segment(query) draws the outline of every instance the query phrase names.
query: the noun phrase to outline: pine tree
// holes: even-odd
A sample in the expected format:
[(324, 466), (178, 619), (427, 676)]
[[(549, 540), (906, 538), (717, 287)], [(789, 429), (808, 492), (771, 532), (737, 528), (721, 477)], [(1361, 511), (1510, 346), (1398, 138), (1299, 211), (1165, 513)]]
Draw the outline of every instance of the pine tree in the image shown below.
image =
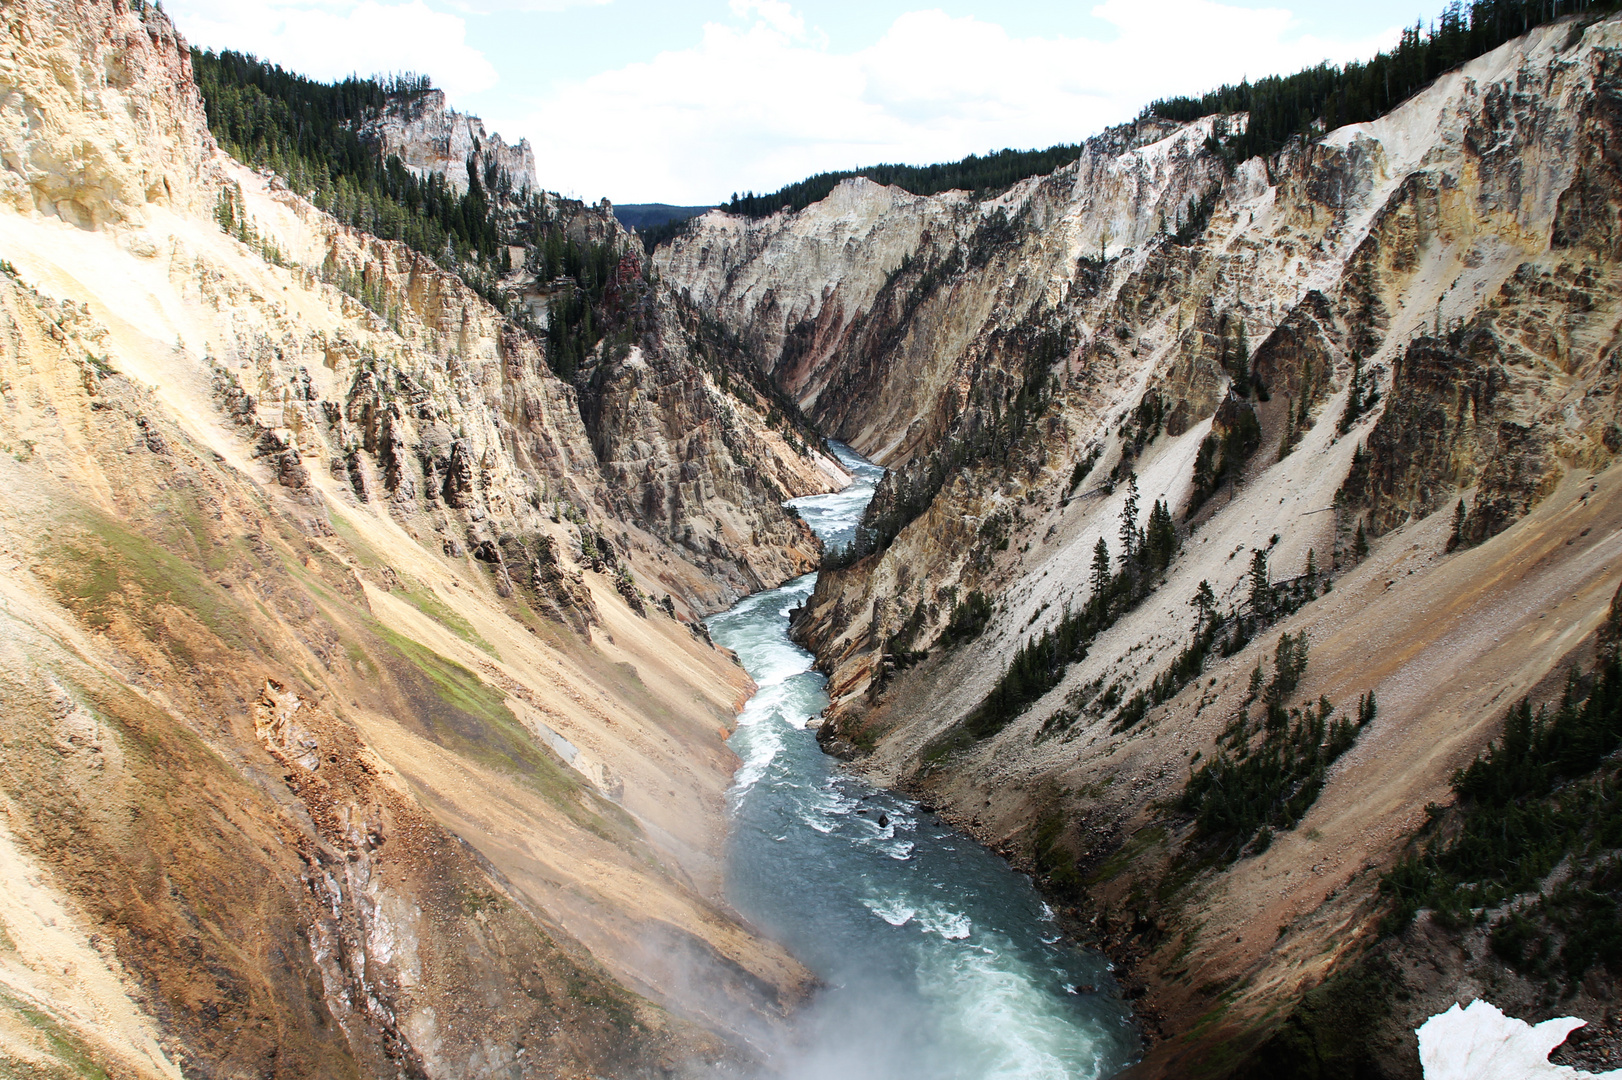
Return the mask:
[(1233, 391), (1242, 397), (1248, 397), (1251, 391), (1247, 340), (1244, 322), (1241, 318), (1238, 322), (1238, 334), (1235, 352), (1231, 369), (1233, 373), (1232, 380)]
[(1101, 606), (1105, 604), (1111, 580), (1110, 567), (1110, 555), (1105, 540), (1101, 536), (1095, 545), (1091, 576), (1092, 602)]
[(1193, 598), (1190, 602), (1192, 606), (1196, 607), (1197, 615), (1194, 631), (1197, 635), (1203, 627), (1207, 619), (1213, 617), (1216, 606), (1216, 598), (1213, 590), (1208, 580), (1202, 579)]
[(1446, 551), (1452, 551), (1463, 543), (1463, 529), (1466, 518), (1466, 507), (1462, 497), (1456, 505), (1451, 534), (1446, 546)]
[(1259, 617), (1264, 616), (1270, 612), (1272, 605), (1272, 592), (1268, 574), (1268, 562), (1266, 552), (1260, 548), (1254, 549), (1249, 573), (1250, 581), (1250, 606), (1253, 614)]
[(1277, 658), (1287, 666), (1279, 669), (1279, 677), (1281, 681), (1281, 697), (1287, 697), (1298, 685), (1308, 665), (1308, 639), (1306, 631), (1302, 630), (1292, 637), (1284, 634), (1280, 646), (1286, 646), (1285, 652)]
[(1355, 350), (1351, 353), (1352, 371), (1346, 404), (1337, 428), (1342, 435), (1348, 432), (1354, 423), (1367, 409), (1361, 357), (1359, 352)]
[(1294, 669), (1294, 638), (1288, 633), (1280, 635), (1275, 647), (1274, 666), (1274, 677), (1267, 686), (1264, 697), (1270, 711), (1282, 705), (1294, 688), (1296, 676)]
[(1162, 500), (1156, 500), (1151, 510), (1146, 535), (1146, 552), (1152, 568), (1157, 571), (1166, 569), (1176, 551), (1176, 531), (1167, 505)]
[(1363, 523), (1360, 519), (1354, 538), (1354, 556), (1360, 560), (1367, 556), (1369, 549), (1365, 528)]
[(1314, 549), (1309, 547), (1304, 574), (1309, 583), (1314, 582), (1318, 574), (1318, 569), (1316, 565)]
[(1139, 503), (1139, 492), (1136, 473), (1128, 473), (1128, 488), (1122, 511), (1120, 525), (1120, 537), (1122, 549), (1121, 561), (1124, 568), (1130, 568), (1140, 556), (1139, 545), (1139, 533), (1137, 523)]

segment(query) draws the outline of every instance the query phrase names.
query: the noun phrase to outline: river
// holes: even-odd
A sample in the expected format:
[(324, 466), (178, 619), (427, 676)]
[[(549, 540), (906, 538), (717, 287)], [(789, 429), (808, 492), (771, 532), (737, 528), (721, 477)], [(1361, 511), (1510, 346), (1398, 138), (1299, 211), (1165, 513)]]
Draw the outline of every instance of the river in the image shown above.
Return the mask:
[[(807, 725), (827, 706), (824, 677), (812, 670), (813, 657), (788, 638), (788, 613), (808, 597), (817, 577), (811, 574), (744, 599), (708, 621), (713, 640), (736, 652), (759, 689), (745, 706), (730, 744), (742, 760), (731, 791), (727, 881), (728, 898), (740, 912), (791, 950), (825, 985), (795, 1021), (789, 1045), (771, 1048), (773, 1075), (800, 1080), (1064, 1080), (1111, 1076), (1133, 1060), (1140, 1046), (1129, 1009), (1116, 992), (1107, 960), (1063, 941), (1050, 911), (1029, 881), (984, 847), (898, 793), (873, 787), (825, 756)], [(857, 480), (841, 492), (789, 502), (827, 544), (848, 543), (883, 471), (841, 444), (829, 444)]]

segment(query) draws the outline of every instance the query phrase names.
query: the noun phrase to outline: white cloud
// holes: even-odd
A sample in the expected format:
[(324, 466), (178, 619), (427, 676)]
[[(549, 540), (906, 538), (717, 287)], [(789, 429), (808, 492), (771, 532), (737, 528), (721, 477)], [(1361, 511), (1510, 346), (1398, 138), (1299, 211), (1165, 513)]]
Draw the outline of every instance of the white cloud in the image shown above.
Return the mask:
[(447, 6), (466, 13), (480, 15), (510, 12), (557, 12), (577, 7), (600, 6), (613, 2), (611, 0), (444, 0)]
[(491, 88), (497, 81), (497, 71), (481, 52), (467, 43), (465, 22), (460, 16), (431, 9), (423, 0), (390, 3), (379, 0), (267, 0), (250, 4), (234, 0), (170, 0), (166, 6), (189, 41), (200, 46), (249, 52), (317, 79), (336, 79), (352, 73), (369, 74), (410, 70), (428, 75), (453, 98)]
[(797, 14), (786, 0), (729, 0), (729, 8), (735, 16), (744, 17), (754, 14), (759, 23), (792, 39), (799, 40), (805, 37), (804, 18)]
[(1128, 0), (1104, 0), (1092, 13), (1115, 29), (1114, 39), (1012, 37), (996, 23), (927, 9), (899, 16), (879, 41), (857, 52), (841, 55), (784, 0), (730, 0), (735, 22), (706, 24), (699, 44), (559, 86), (527, 113), (485, 117), (503, 131), (521, 132), (535, 144), (541, 183), (592, 198), (605, 194), (627, 201), (708, 202), (740, 189), (769, 190), (813, 172), (890, 161), (929, 163), (1007, 146), (1030, 147), (1077, 140), (1130, 117), (1154, 97), (1202, 91), (1228, 81), (1371, 55), (1388, 38), (1336, 41), (1294, 35), (1287, 10), (1234, 8), (1209, 0), (1172, 0), (1147, 7)]
[[(1101, 0), (1091, 13), (1114, 32), (1108, 38), (1016, 37), (991, 20), (922, 9), (898, 16), (879, 40), (855, 52), (839, 52), (791, 0), (729, 0), (730, 18), (705, 24), (696, 45), (559, 85), (537, 99), (497, 93), (480, 101), (491, 130), (532, 139), (543, 185), (589, 197), (707, 203), (738, 189), (769, 190), (814, 172), (892, 161), (929, 163), (1009, 146), (1032, 147), (1080, 139), (1130, 117), (1155, 96), (1199, 92), (1224, 82), (1369, 55), (1390, 36), (1348, 41), (1300, 36), (1288, 10), (1233, 8), (1215, 0), (1170, 0), (1151, 6), (1128, 0)], [(602, 0), (165, 0), (186, 36), (199, 45), (246, 50), (317, 78), (409, 70), (427, 73), (457, 104), (497, 84), (497, 72), (487, 57), (469, 42), (467, 20), (491, 12), (548, 11)]]

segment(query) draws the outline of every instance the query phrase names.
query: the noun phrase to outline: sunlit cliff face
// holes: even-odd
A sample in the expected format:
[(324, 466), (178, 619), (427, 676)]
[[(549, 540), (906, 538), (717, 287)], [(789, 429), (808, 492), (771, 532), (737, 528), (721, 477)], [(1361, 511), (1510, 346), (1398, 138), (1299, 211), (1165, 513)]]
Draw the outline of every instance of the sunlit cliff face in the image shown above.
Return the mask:
[[(8, 879), (32, 883), (0, 906), (6, 998), (0, 1059), (47, 1070), (81, 1059), (136, 1076), (175, 1076), (182, 1067), (315, 1076), (644, 1073), (661, 1062), (745, 1057), (735, 1025), (778, 1022), (805, 990), (805, 969), (732, 916), (721, 894), (725, 799), (736, 759), (723, 743), (748, 679), (705, 639), (695, 615), (810, 568), (817, 545), (782, 501), (844, 484), (838, 465), (766, 424), (767, 405), (712, 358), (701, 371), (670, 298), (646, 291), (652, 334), (602, 365), (589, 424), (576, 389), (551, 374), (541, 345), (421, 254), (340, 225), (281, 184), (224, 157), (209, 138), (183, 40), (153, 7), (29, 2), (8, 9), (4, 77), (15, 116), (0, 151), (12, 163), (0, 218), (0, 308), (7, 331), (0, 355), (3, 730)], [(715, 999), (679, 992), (678, 974), (710, 989)]]

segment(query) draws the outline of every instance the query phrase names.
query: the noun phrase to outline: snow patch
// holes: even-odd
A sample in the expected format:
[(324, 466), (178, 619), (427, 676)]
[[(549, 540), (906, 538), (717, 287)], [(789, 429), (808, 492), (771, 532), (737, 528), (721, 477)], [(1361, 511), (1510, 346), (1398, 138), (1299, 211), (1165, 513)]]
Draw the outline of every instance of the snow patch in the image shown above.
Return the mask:
[(1433, 1016), (1417, 1029), (1421, 1063), (1425, 1080), (1622, 1080), (1622, 1069), (1597, 1074), (1548, 1062), (1548, 1054), (1566, 1040), (1570, 1032), (1585, 1025), (1587, 1021), (1569, 1017), (1552, 1019), (1534, 1026), (1505, 1014), (1487, 1001), (1475, 1000), (1465, 1009), (1456, 1003), (1446, 1012)]

